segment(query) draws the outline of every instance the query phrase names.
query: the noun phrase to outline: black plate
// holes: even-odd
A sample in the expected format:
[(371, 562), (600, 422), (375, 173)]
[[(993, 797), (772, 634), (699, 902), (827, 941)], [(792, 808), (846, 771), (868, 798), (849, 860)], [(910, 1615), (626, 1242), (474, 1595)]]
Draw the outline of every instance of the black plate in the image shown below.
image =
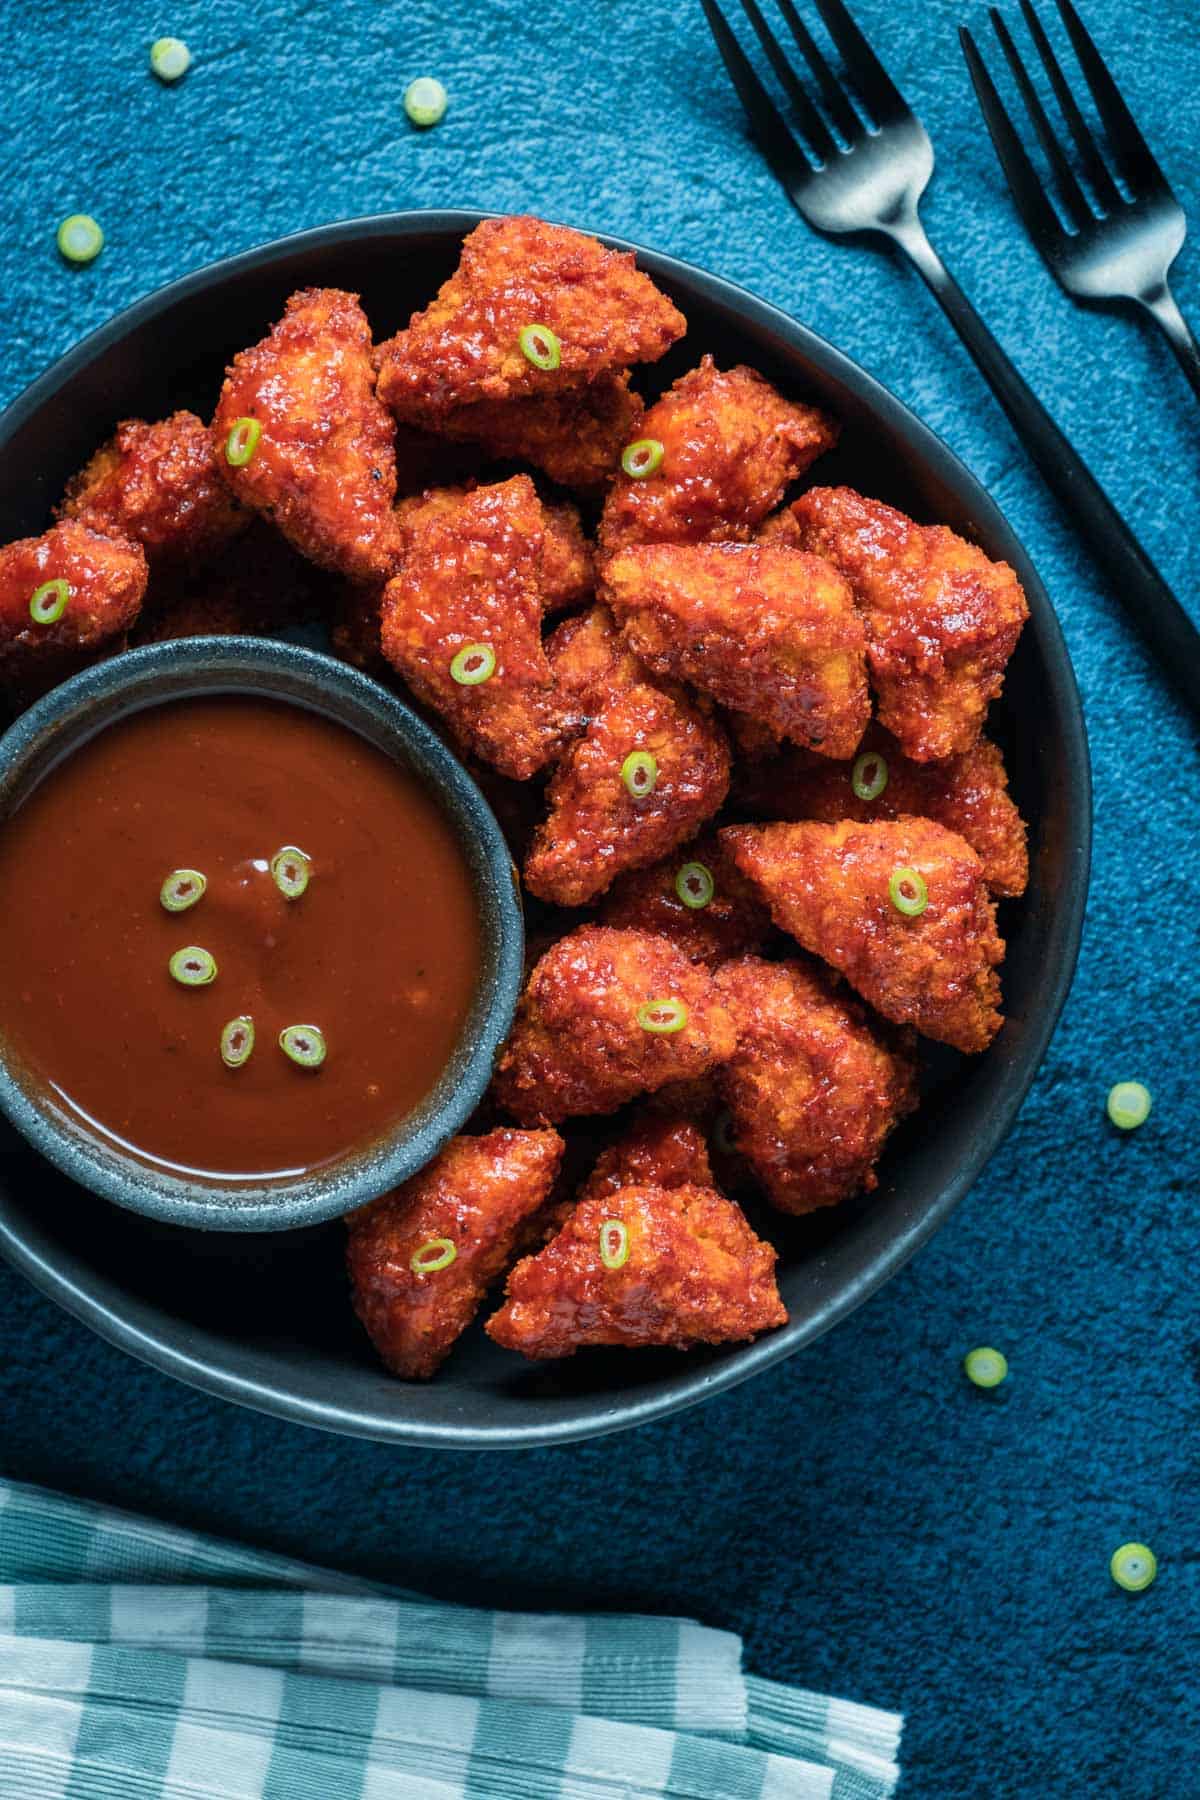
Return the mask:
[[(0, 1248), (46, 1292), (111, 1340), (166, 1371), (226, 1397), (320, 1427), (386, 1440), (468, 1447), (565, 1441), (640, 1423), (699, 1401), (773, 1363), (834, 1325), (898, 1269), (947, 1217), (1011, 1125), (1045, 1050), (1074, 972), (1085, 904), (1090, 841), (1090, 775), (1079, 699), (1061, 632), (1040, 582), (1004, 519), (956, 456), (889, 392), (829, 344), (740, 288), (668, 257), (637, 249), (640, 262), (688, 315), (689, 335), (642, 383), (657, 390), (711, 349), (723, 366), (744, 359), (795, 395), (827, 405), (846, 425), (838, 451), (819, 465), (820, 481), (845, 480), (926, 520), (943, 521), (1017, 568), (1033, 613), (988, 726), (1005, 750), (1015, 796), (1031, 827), (1032, 884), (1024, 899), (1002, 906), (1006, 1026), (994, 1046), (980, 1058), (936, 1057), (925, 1105), (892, 1138), (875, 1195), (803, 1222), (771, 1217), (790, 1325), (750, 1345), (688, 1354), (594, 1352), (539, 1369), (498, 1350), (476, 1326), (430, 1385), (403, 1384), (382, 1372), (350, 1314), (341, 1266), (340, 1226), (266, 1236), (191, 1233), (126, 1214), (85, 1194), (19, 1151), (0, 1157)], [(41, 530), (67, 479), (124, 415), (158, 416), (185, 405), (209, 416), (226, 360), (266, 331), (295, 287), (334, 284), (360, 291), (378, 337), (397, 329), (449, 273), (477, 213), (409, 213), (352, 221), (289, 238), (203, 270), (136, 304), (65, 356), (0, 418), (0, 541)]]

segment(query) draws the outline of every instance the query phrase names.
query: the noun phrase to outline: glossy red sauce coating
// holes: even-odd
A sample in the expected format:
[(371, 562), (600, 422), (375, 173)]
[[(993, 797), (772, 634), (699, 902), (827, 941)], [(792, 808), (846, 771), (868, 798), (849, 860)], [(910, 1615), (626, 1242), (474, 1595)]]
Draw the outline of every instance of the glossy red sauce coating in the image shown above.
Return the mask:
[[(429, 1092), (456, 1045), (471, 1005), (480, 970), (480, 922), (467, 868), (452, 826), (419, 781), (344, 727), (304, 710), (269, 700), (232, 696), (163, 703), (111, 726), (53, 770), (0, 832), (0, 1035), (10, 1056), (98, 1130), (149, 1161), (211, 1177), (260, 1179), (314, 1169), (380, 1137)], [(320, 1070), (301, 1070), (278, 1047), (279, 1032), (294, 1023), (319, 1026), (328, 1054)], [(195, 868), (207, 876), (207, 893), (189, 910), (172, 915), (160, 903), (162, 881), (175, 868)], [(312, 859), (307, 891), (286, 900), (269, 871), (275, 851), (296, 845)], [(210, 951), (219, 968), (205, 987), (183, 988), (167, 971), (172, 953), (191, 944)], [(253, 1017), (257, 1043), (247, 1064), (230, 1071), (219, 1054), (222, 1026), (242, 1013)]]

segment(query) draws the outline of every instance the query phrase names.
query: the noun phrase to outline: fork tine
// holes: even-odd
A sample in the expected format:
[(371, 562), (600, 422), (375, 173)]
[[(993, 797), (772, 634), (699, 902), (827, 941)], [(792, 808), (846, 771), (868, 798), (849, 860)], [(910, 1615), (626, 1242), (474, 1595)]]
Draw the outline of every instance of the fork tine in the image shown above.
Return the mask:
[(812, 168), (763, 85), (714, 0), (700, 0), (720, 54), (746, 112), (755, 136), (768, 163), (779, 180), (790, 191), (792, 184), (807, 182), (812, 176)]
[(1118, 167), (1132, 189), (1159, 183), (1170, 191), (1166, 178), (1146, 142), (1071, 0), (1057, 0), (1058, 7), (1098, 110), (1111, 139)]
[(843, 87), (797, 12), (791, 0), (777, 0), (778, 8), (817, 82), (835, 124), (847, 141), (851, 142), (860, 135), (863, 126)]
[(837, 146), (824, 120), (799, 81), (778, 41), (765, 20), (756, 0), (739, 0), (744, 12), (799, 117), (802, 129), (810, 145), (824, 164), (837, 156)]
[(815, 0), (815, 4), (863, 99), (874, 115), (878, 125), (888, 113), (909, 113), (907, 104), (841, 0)]
[(1087, 173), (1103, 208), (1109, 211), (1121, 205), (1122, 200), (1089, 126), (1083, 116), (1063, 72), (1057, 56), (1031, 0), (1020, 0), (1021, 11), (1053, 88), (1060, 108), (1073, 136)]
[(1036, 172), (1020, 140), (971, 33), (966, 27), (959, 27), (959, 38), (983, 116), (1019, 213), (1035, 242), (1053, 242), (1062, 236), (1062, 227), (1042, 188)]
[(1077, 229), (1081, 229), (1094, 218), (1089, 204), (1059, 142), (1034, 85), (1026, 69), (1002, 15), (993, 6), (989, 11), (990, 22), (1018, 87), (1038, 138), (1053, 169), (1057, 184), (1069, 218)]

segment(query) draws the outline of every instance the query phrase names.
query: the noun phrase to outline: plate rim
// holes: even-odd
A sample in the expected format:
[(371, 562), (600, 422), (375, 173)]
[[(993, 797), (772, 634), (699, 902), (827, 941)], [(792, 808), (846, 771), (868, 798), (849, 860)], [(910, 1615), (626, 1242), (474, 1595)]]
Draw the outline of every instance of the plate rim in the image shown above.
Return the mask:
[[(1078, 799), (1064, 856), (1069, 865), (1061, 901), (1048, 926), (1046, 955), (1057, 967), (1052, 985), (1027, 1023), (1024, 1075), (996, 1098), (966, 1168), (942, 1187), (939, 1197), (814, 1312), (693, 1371), (685, 1368), (643, 1394), (604, 1408), (586, 1394), (544, 1423), (499, 1423), (494, 1427), (392, 1418), (290, 1393), (274, 1384), (220, 1368), (121, 1316), (22, 1241), (0, 1209), (0, 1252), (43, 1292), (113, 1345), (200, 1390), (286, 1420), (345, 1435), (424, 1448), (509, 1449), (567, 1444), (644, 1425), (699, 1404), (781, 1362), (838, 1324), (894, 1276), (946, 1221), (1008, 1134), (1039, 1070), (1076, 974), (1088, 895), (1092, 836), (1092, 785), (1086, 724), (1072, 661), (1055, 609), (1024, 545), (978, 477), (944, 439), (875, 375), (820, 334), (748, 288), (695, 264), (623, 237), (571, 223), (611, 248), (633, 253), (648, 274), (678, 279), (781, 339), (857, 392), (871, 411), (919, 442), (921, 456), (950, 486), (972, 492), (972, 516), (985, 535), (1001, 541), (1030, 598), (1031, 619), (1059, 701), (1063, 724), (1064, 790)], [(465, 234), (484, 220), (508, 215), (483, 209), (429, 208), (367, 214), (294, 232), (211, 262), (156, 288), (96, 327), (37, 376), (0, 415), (0, 437), (7, 438), (94, 358), (144, 322), (218, 283), (310, 251), (327, 251), (369, 237)]]

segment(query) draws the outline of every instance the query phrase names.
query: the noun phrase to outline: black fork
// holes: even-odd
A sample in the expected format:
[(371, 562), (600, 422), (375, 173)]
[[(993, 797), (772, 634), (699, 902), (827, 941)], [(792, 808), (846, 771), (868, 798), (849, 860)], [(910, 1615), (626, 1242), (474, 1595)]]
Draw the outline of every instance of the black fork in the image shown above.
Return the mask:
[(828, 234), (875, 232), (902, 250), (923, 277), (991, 386), (1023, 444), (1108, 579), (1114, 594), (1194, 711), (1200, 715), (1200, 633), (1087, 466), (1021, 376), (945, 266), (926, 234), (917, 209), (933, 168), (933, 147), (919, 119), (903, 98), (841, 0), (813, 0), (854, 85), (840, 81), (789, 0), (780, 0), (780, 10), (823, 104), (812, 95), (756, 0), (739, 2), (791, 104), (799, 138), (771, 96), (715, 0), (702, 0), (709, 25), (766, 159), (799, 212), (811, 225)]
[(1106, 132), (1103, 147), (1086, 120), (1047, 33), (1030, 0), (1019, 0), (1022, 15), (1067, 127), (1083, 177), (1077, 176), (1066, 140), (1055, 129), (1002, 15), (992, 7), (990, 21), (1053, 175), (1062, 217), (1048, 194), (971, 33), (962, 27), (960, 38), (983, 115), (1017, 207), (1031, 239), (1064, 289), (1078, 299), (1095, 302), (1123, 301), (1140, 307), (1161, 326), (1194, 390), (1200, 397), (1200, 349), (1170, 290), (1168, 274), (1186, 237), (1186, 218), (1163, 171), (1145, 140), (1071, 0), (1057, 0), (1057, 6)]

